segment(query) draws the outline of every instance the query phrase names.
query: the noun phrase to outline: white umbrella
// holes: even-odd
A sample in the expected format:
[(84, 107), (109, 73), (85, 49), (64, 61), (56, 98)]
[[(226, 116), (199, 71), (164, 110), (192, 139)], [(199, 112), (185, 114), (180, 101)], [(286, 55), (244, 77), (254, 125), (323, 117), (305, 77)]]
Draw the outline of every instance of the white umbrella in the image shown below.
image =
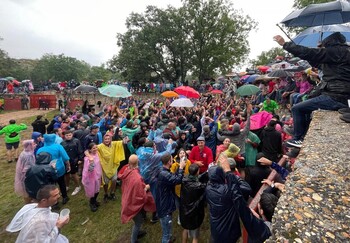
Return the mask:
[(190, 99), (186, 98), (181, 98), (174, 100), (170, 105), (170, 106), (175, 107), (193, 107), (194, 105), (191, 101)]

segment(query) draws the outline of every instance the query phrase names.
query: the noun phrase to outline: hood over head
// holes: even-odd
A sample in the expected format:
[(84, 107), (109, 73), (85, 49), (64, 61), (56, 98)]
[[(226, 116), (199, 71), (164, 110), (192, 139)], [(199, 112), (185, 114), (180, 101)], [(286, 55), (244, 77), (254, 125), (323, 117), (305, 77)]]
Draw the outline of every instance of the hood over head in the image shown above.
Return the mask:
[(56, 139), (56, 135), (54, 134), (44, 134), (44, 145), (46, 146), (54, 144)]
[(39, 132), (33, 132), (32, 134), (32, 138), (35, 142), (36, 141), (38, 137), (42, 136), (43, 135)]
[(22, 142), (24, 150), (24, 151), (29, 152), (34, 152), (34, 146), (33, 144), (34, 140), (32, 139), (28, 140), (25, 140)]
[(209, 182), (210, 181), (212, 183), (224, 184), (225, 182), (225, 173), (222, 167), (217, 166), (213, 166), (208, 169)]
[(240, 134), (240, 125), (238, 123), (234, 123), (233, 128), (232, 126), (233, 135), (237, 135)]
[(346, 39), (344, 35), (339, 32), (335, 32), (323, 40), (321, 46), (327, 47), (335, 45), (344, 44), (346, 43)]

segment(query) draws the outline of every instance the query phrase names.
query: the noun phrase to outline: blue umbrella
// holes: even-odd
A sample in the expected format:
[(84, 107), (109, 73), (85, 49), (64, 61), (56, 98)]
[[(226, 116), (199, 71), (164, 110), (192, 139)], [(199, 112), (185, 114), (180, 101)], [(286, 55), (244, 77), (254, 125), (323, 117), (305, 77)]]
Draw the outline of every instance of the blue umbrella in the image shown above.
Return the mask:
[(255, 74), (251, 75), (245, 79), (241, 81), (244, 81), (242, 82), (248, 84), (249, 83), (250, 84), (254, 82), (256, 78), (260, 76), (259, 74)]
[(320, 26), (325, 25), (340, 24), (350, 22), (350, 2), (343, 0), (336, 1), (317, 4), (312, 4), (305, 7), (306, 8), (296, 10), (291, 13), (281, 21), (285, 26), (290, 27), (303, 27)]
[(350, 42), (350, 27), (342, 25), (326, 25), (328, 26), (323, 26), (311, 27), (298, 34), (297, 36), (293, 38), (293, 40), (296, 44), (301, 45), (308, 47), (317, 47), (318, 44), (324, 39), (335, 32), (339, 32), (345, 36), (347, 42)]

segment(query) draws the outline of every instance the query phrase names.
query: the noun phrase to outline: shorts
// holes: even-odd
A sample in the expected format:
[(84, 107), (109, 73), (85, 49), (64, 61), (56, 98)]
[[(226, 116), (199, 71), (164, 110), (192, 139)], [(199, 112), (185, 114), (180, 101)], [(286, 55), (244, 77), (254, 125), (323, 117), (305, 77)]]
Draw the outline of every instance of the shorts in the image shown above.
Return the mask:
[(17, 149), (19, 146), (19, 142), (15, 142), (13, 143), (6, 143), (6, 148), (7, 150), (11, 150), (12, 148)]
[(102, 175), (103, 179), (104, 182), (107, 186), (110, 181), (115, 182), (117, 181), (118, 177), (117, 178), (117, 173), (116, 173), (110, 178), (107, 177), (105, 173), (106, 172), (103, 172), (103, 177)]
[(191, 239), (195, 238), (198, 239), (199, 237), (200, 228), (199, 228), (192, 230), (188, 230), (188, 234), (189, 238), (193, 238)]
[(69, 173), (68, 171), (67, 174), (76, 174), (78, 171), (78, 161), (71, 161), (69, 162), (70, 164), (71, 169)]

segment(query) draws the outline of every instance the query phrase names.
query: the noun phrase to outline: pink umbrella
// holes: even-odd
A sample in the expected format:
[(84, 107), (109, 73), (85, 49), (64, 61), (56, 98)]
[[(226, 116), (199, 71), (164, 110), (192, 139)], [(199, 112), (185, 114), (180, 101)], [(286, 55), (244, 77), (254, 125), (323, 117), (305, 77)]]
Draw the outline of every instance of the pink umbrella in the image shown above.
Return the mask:
[(240, 81), (243, 81), (249, 77), (251, 75), (245, 75), (241, 77), (240, 76)]
[(261, 128), (265, 126), (266, 126), (273, 116), (272, 114), (265, 111), (262, 111), (255, 114), (251, 115), (250, 120), (251, 124), (250, 125), (250, 130), (256, 130)]
[(224, 93), (220, 90), (212, 90), (211, 93), (214, 94), (222, 94)]
[(181, 86), (174, 89), (174, 90), (177, 94), (185, 96), (188, 98), (200, 98), (200, 96), (199, 92), (192, 88), (193, 87), (187, 86)]

